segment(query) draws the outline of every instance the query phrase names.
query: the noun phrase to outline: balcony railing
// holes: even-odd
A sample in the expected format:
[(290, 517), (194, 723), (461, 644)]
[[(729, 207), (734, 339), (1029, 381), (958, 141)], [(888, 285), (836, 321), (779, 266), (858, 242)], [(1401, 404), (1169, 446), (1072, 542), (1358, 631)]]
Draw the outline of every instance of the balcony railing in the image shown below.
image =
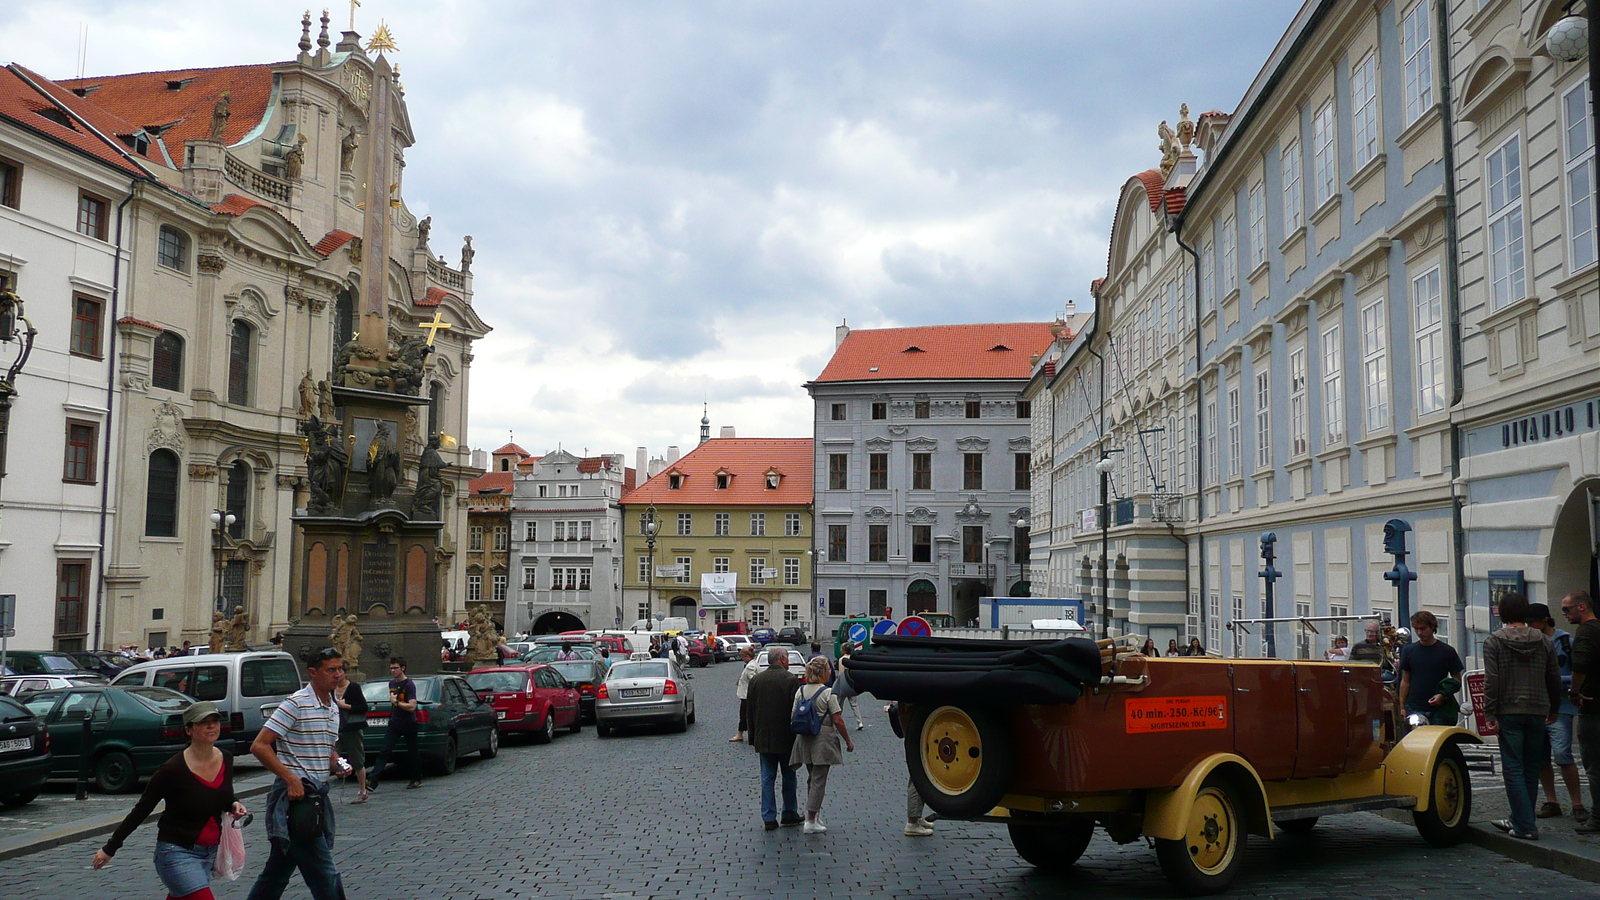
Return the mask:
[(289, 182), (266, 174), (250, 167), (230, 154), (225, 157), (225, 174), (228, 180), (238, 187), (269, 200), (285, 204), (290, 203), (291, 191)]
[(965, 563), (957, 563), (950, 566), (950, 576), (992, 579), (996, 568), (991, 564)]

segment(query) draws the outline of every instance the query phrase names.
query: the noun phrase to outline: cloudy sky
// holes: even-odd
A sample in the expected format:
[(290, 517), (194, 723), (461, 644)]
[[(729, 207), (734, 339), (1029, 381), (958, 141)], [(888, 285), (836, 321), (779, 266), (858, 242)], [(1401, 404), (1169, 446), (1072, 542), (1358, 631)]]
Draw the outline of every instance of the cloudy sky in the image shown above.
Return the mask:
[[(1114, 201), (1125, 178), (1158, 162), (1156, 126), (1186, 101), (1194, 112), (1233, 108), (1296, 10), (1293, 1), (1163, 2), (1072, 0), (969, 3), (886, 0), (571, 2), (364, 0), (355, 22), (365, 36), (383, 19), (393, 32), (418, 144), (408, 154), (406, 202), (415, 214), (434, 216), (433, 247), (449, 256), (459, 234), (474, 234), (476, 309), (496, 330), (479, 346), (473, 370), (470, 444), (493, 449), (512, 435), (525, 449), (631, 453), (634, 447), (693, 446), (704, 398), (715, 427), (734, 424), (741, 436), (808, 436), (812, 409), (802, 385), (825, 365), (842, 318), (853, 327), (1050, 319), (1070, 298), (1086, 308), (1088, 282), (1103, 272)], [(303, 5), (268, 0), (234, 3), (137, 0), (52, 0), (0, 6), (0, 57), (58, 78), (78, 74), (80, 26), (87, 26), (86, 75), (286, 60), (295, 54)], [(349, 0), (332, 8), (335, 27), (349, 24)]]

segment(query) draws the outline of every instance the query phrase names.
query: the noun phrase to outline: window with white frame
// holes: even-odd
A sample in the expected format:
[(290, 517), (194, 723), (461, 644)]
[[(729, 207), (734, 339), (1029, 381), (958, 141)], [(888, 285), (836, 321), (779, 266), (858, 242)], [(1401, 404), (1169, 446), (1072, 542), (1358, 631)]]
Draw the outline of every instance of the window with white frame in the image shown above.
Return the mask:
[(692, 534), (692, 514), (688, 512), (681, 512), (677, 514), (677, 534), (681, 536), (687, 536)]
[[(1311, 659), (1311, 632), (1306, 625), (1297, 623), (1294, 627), (1297, 659)], [(1310, 617), (1312, 613), (1312, 604), (1308, 601), (1301, 601), (1297, 599), (1295, 603), (1295, 616), (1303, 618)]]
[[(1243, 595), (1234, 594), (1232, 598), (1231, 609), (1231, 620), (1237, 622), (1245, 617), (1245, 607)], [(1239, 656), (1244, 650), (1245, 633), (1243, 629), (1237, 628), (1233, 632), (1233, 649), (1230, 655)]]
[(1441, 270), (1437, 265), (1412, 279), (1412, 294), (1415, 317), (1417, 412), (1419, 416), (1437, 412), (1445, 407), (1444, 342), (1441, 303)]
[(1264, 469), (1272, 466), (1271, 429), (1271, 409), (1270, 376), (1266, 361), (1264, 359), (1255, 375), (1256, 389), (1256, 405), (1255, 416), (1256, 438), (1256, 469)]
[(787, 586), (794, 586), (800, 584), (800, 559), (797, 557), (785, 557), (783, 561), (783, 583)]
[(684, 584), (691, 583), (692, 557), (684, 556), (679, 556), (674, 559), (681, 573), (677, 577), (677, 583)]
[(537, 541), (537, 521), (526, 521), (524, 531), (524, 541)]
[(482, 551), (484, 548), (484, 528), (480, 525), (474, 525), (469, 527), (469, 551)]
[(766, 557), (752, 557), (749, 562), (750, 583), (753, 585), (762, 585), (766, 583), (766, 579), (764, 574), (766, 567)]
[(581, 528), (580, 539), (584, 541), (591, 541), (593, 536), (592, 527), (592, 520), (584, 520), (579, 523)]
[(467, 598), (469, 602), (481, 602), (482, 598), (482, 575), (476, 574), (469, 574), (467, 578)]
[(728, 536), (731, 534), (730, 525), (730, 513), (722, 512), (718, 512), (714, 514), (714, 536)]
[(494, 574), (492, 577), (492, 602), (497, 602), (501, 603), (505, 602), (507, 595), (508, 579), (508, 575), (504, 574)]
[(766, 627), (767, 621), (767, 609), (765, 603), (751, 603), (747, 610), (747, 619), (752, 628), (757, 628)]
[(1520, 136), (1515, 135), (1486, 156), (1486, 177), (1490, 267), (1490, 310), (1497, 310), (1526, 297), (1525, 245), (1520, 149)]
[(592, 579), (592, 569), (588, 567), (580, 567), (578, 570), (578, 580), (577, 589), (581, 591), (586, 591), (591, 589)]
[(1242, 412), (1241, 391), (1238, 384), (1230, 384), (1227, 390), (1227, 399), (1229, 464), (1228, 469), (1230, 477), (1238, 477), (1242, 471)]
[(1220, 468), (1219, 457), (1219, 420), (1218, 405), (1215, 399), (1208, 399), (1206, 416), (1209, 427), (1206, 436), (1206, 463), (1208, 483), (1214, 484), (1218, 481)]
[(1221, 258), (1222, 292), (1225, 297), (1238, 289), (1237, 246), (1237, 232), (1235, 219), (1230, 216), (1223, 220), (1221, 236)]
[(1314, 205), (1319, 208), (1337, 193), (1338, 169), (1336, 155), (1336, 127), (1334, 101), (1330, 98), (1313, 116), (1311, 134), (1313, 154), (1313, 171)]
[(1201, 295), (1202, 315), (1215, 312), (1216, 302), (1216, 264), (1215, 244), (1207, 241), (1202, 251), (1203, 268), (1200, 287)]
[(1266, 232), (1265, 187), (1261, 182), (1251, 186), (1248, 195), (1250, 268), (1252, 273), (1266, 261), (1267, 239)]
[(536, 588), (536, 578), (537, 568), (533, 566), (524, 566), (522, 569), (522, 586), (524, 590), (532, 590)]
[(765, 536), (766, 530), (766, 513), (755, 512), (750, 514), (750, 536)]
[(732, 611), (726, 608), (713, 610), (714, 621), (717, 623), (728, 622), (732, 621)]
[(1421, 0), (1403, 14), (1401, 25), (1402, 38), (1401, 47), (1404, 64), (1403, 88), (1406, 125), (1416, 121), (1433, 103), (1433, 76), (1431, 54), (1430, 0)]
[(1222, 625), (1221, 616), (1220, 593), (1212, 592), (1208, 599), (1207, 636), (1207, 645), (1213, 653), (1220, 653), (1221, 633)]
[(1568, 203), (1568, 232), (1569, 272), (1575, 272), (1594, 263), (1597, 257), (1595, 209), (1596, 162), (1592, 128), (1589, 82), (1586, 77), (1563, 95), (1563, 119), (1565, 135), (1565, 166)]
[(1365, 420), (1365, 430), (1368, 434), (1389, 428), (1390, 422), (1387, 349), (1387, 327), (1384, 299), (1380, 297), (1361, 309), (1361, 326)]
[(784, 621), (785, 625), (792, 625), (800, 621), (800, 605), (795, 603), (787, 603), (783, 605)]
[(647, 556), (639, 556), (637, 559), (637, 580), (640, 582), (646, 582), (651, 580), (650, 565), (650, 558)]
[(497, 552), (505, 552), (509, 550), (509, 527), (505, 526), (496, 526), (493, 530), (493, 549)]
[(1302, 346), (1290, 350), (1289, 361), (1290, 396), (1289, 403), (1291, 434), (1291, 456), (1299, 456), (1305, 454), (1309, 450), (1307, 411), (1307, 376), (1306, 349)]
[(1344, 437), (1343, 388), (1342, 382), (1343, 358), (1341, 326), (1334, 324), (1322, 332), (1322, 381), (1324, 432), (1324, 446), (1333, 446), (1342, 442)]
[[(1348, 638), (1350, 633), (1350, 621), (1334, 621), (1329, 624), (1329, 639), (1340, 636)], [(1350, 615), (1348, 604), (1338, 604), (1329, 602), (1329, 617), (1338, 617)]]
[(727, 573), (731, 571), (730, 562), (730, 557), (720, 556), (712, 558), (712, 569), (713, 573)]
[(1286, 237), (1304, 225), (1303, 188), (1301, 146), (1299, 139), (1293, 139), (1281, 151), (1280, 166), (1280, 174), (1283, 187), (1283, 202), (1284, 232)]
[(785, 536), (798, 536), (802, 534), (802, 522), (800, 513), (785, 513)]
[(1379, 116), (1377, 82), (1377, 53), (1373, 50), (1352, 68), (1350, 76), (1350, 88), (1351, 94), (1354, 168), (1358, 170), (1378, 154), (1381, 144), (1378, 120)]

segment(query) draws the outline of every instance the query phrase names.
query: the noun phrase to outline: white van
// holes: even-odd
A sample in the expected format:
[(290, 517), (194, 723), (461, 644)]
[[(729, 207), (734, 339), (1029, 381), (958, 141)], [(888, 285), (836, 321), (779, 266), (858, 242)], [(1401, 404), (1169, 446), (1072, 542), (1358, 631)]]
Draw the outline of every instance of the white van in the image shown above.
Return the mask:
[(690, 630), (690, 620), (685, 617), (666, 617), (661, 620), (659, 630), (663, 632), (684, 632)]
[(136, 664), (120, 672), (113, 681), (113, 685), (150, 685), (170, 688), (195, 699), (213, 701), (228, 718), (236, 756), (246, 753), (266, 719), (290, 695), (304, 686), (303, 669), (289, 652), (275, 650), (210, 654), (169, 658)]

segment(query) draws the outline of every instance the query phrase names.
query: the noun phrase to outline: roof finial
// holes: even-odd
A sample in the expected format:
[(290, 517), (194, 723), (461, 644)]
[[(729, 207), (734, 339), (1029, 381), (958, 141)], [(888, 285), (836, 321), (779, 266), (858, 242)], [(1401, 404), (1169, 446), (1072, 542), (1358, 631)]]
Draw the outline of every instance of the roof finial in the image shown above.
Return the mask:
[(311, 17), (310, 10), (306, 9), (302, 19), (302, 33), (298, 45), (302, 55), (308, 54), (311, 48), (310, 31)]
[(361, 4), (360, 0), (349, 0), (350, 6), (350, 25), (349, 30), (353, 33), (355, 30), (355, 18), (356, 8), (360, 6)]
[(329, 28), (330, 18), (328, 8), (324, 8), (320, 19), (321, 27), (317, 42), (320, 51), (326, 51), (330, 44)]
[(380, 20), (380, 25), (369, 40), (366, 50), (382, 54), (385, 51), (398, 53), (399, 49), (395, 43), (392, 34), (388, 28), (385, 21)]

